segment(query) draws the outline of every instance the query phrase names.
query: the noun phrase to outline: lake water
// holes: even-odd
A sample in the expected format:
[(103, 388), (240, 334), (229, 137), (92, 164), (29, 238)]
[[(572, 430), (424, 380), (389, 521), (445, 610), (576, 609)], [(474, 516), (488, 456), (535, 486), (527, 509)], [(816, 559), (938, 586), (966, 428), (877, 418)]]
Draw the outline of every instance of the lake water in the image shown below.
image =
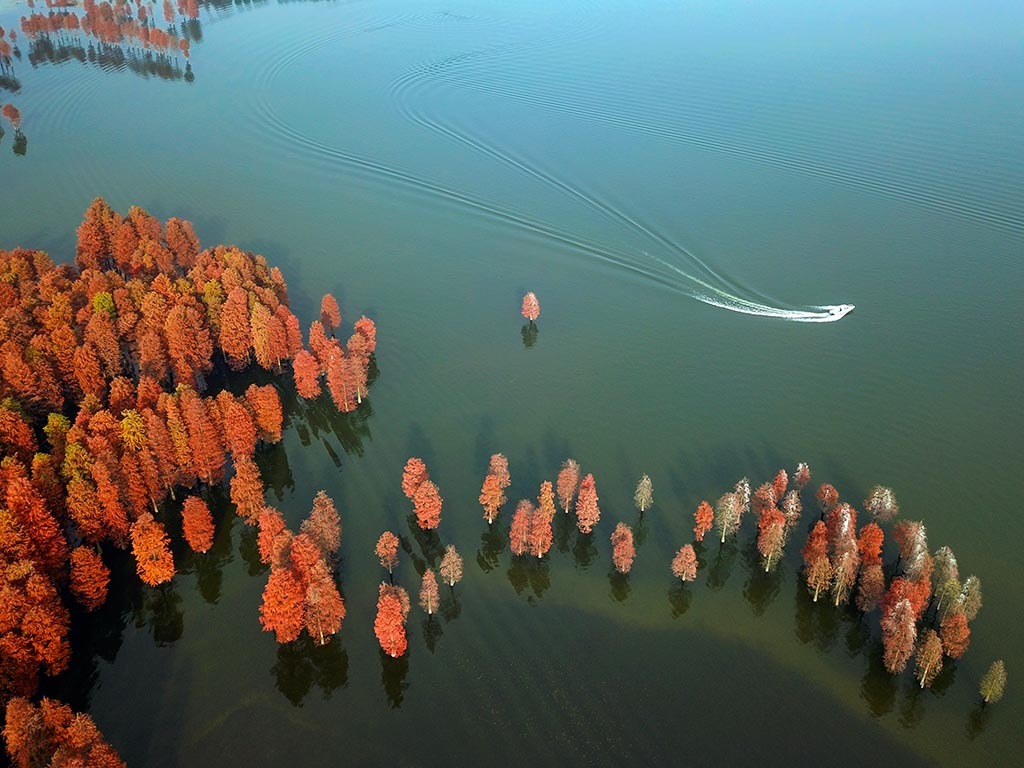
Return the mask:
[[(215, 550), (197, 558), (175, 541), (179, 576), (162, 590), (139, 587), (125, 557), (108, 607), (78, 625), (74, 668), (53, 690), (92, 716), (130, 765), (547, 764), (1007, 764), (1024, 749), (1019, 612), (1024, 343), (1024, 6), (1013, 2), (816, 3), (363, 1), (200, 4), (199, 19), (173, 28), (191, 41), (191, 57), (149, 58), (135, 46), (101, 50), (66, 33), (33, 43), (19, 32), (20, 56), (0, 81), (0, 99), (21, 109), (22, 129), (0, 138), (0, 245), (46, 248), (58, 261), (73, 257), (74, 231), (92, 197), (193, 220), (203, 244), (236, 243), (283, 267), (295, 311), (307, 326), (325, 290), (337, 295), (346, 325), (365, 312), (379, 325), (378, 375), (364, 407), (351, 419), (291, 402), (284, 443), (260, 456), (272, 502), (296, 525), (321, 487), (337, 500), (344, 527), (340, 577), (349, 612), (338, 639), (325, 648), (279, 647), (256, 621), (265, 575), (254, 561), (252, 533), (222, 504)], [(692, 539), (692, 510), (747, 475), (756, 485), (801, 460), (856, 505), (876, 482), (894, 487), (905, 517), (925, 520), (931, 546), (952, 545), (963, 573), (980, 575), (986, 598), (966, 655), (923, 692), (909, 673), (892, 679), (882, 669), (877, 619), (812, 603), (800, 580), (801, 527), (777, 573), (761, 574), (751, 518), (734, 545), (704, 544), (699, 581), (682, 592), (667, 569), (675, 549)], [(412, 592), (439, 543), (414, 529), (398, 482), (407, 457), (422, 456), (446, 501), (439, 539), (464, 553), (467, 575), (432, 623), (413, 609), (406, 658), (382, 660), (371, 628), (380, 570), (372, 546), (385, 527), (404, 537), (397, 580)], [(603, 514), (590, 547), (559, 519), (554, 550), (543, 566), (516, 561), (504, 540), (515, 499), (532, 496), (570, 455), (596, 476)], [(611, 576), (609, 533), (617, 520), (637, 523), (631, 492), (644, 471), (654, 480), (655, 504), (640, 524), (638, 557), (628, 580)], [(476, 500), (490, 453), (507, 454), (514, 484), (496, 530), (488, 530)], [(976, 684), (993, 658), (1005, 658), (1010, 678), (1006, 700), (982, 711)], [(543, 308), (535, 331), (523, 327), (518, 302), (531, 289)], [(804, 323), (825, 305), (856, 304), (840, 322)], [(11, 30), (27, 8), (3, 4), (0, 24)]]

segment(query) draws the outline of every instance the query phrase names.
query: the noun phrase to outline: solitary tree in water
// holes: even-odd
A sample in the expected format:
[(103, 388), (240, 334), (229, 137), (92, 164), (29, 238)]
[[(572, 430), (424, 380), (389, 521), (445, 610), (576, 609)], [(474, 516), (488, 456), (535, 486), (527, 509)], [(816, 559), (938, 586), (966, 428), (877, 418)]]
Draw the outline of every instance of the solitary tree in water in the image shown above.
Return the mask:
[(440, 523), (442, 507), (442, 499), (435, 484), (431, 480), (426, 480), (418, 488), (413, 498), (415, 514), (418, 526), (424, 530), (436, 529)]
[(439, 593), (437, 580), (432, 569), (427, 569), (424, 573), (422, 578), (419, 599), (419, 603), (421, 607), (428, 615), (432, 615), (437, 609), (439, 602)]
[(390, 576), (398, 562), (397, 552), (399, 544), (398, 538), (391, 531), (384, 531), (379, 538), (374, 551), (380, 562), (381, 566), (387, 568)]
[(341, 316), (338, 304), (332, 294), (328, 293), (322, 297), (321, 306), (321, 322), (325, 329), (333, 335), (341, 323)]
[(454, 545), (447, 545), (441, 561), (439, 570), (442, 578), (450, 587), (454, 587), (455, 584), (462, 579), (463, 571), (463, 562)]
[(635, 505), (642, 515), (653, 503), (653, 488), (652, 483), (648, 475), (644, 474), (638, 483), (634, 496), (634, 501)]
[(634, 539), (631, 527), (623, 522), (619, 522), (611, 535), (611, 540), (613, 548), (613, 563), (616, 570), (622, 574), (629, 574), (635, 555)]
[(1006, 681), (1006, 672), (1003, 660), (996, 660), (989, 668), (982, 678), (979, 687), (979, 692), (986, 704), (998, 702), (1002, 697), (1004, 692)]
[(865, 510), (874, 520), (887, 521), (897, 516), (899, 512), (899, 506), (892, 489), (877, 485), (872, 487), (864, 503)]
[(671, 567), (673, 575), (685, 582), (692, 581), (696, 579), (698, 563), (692, 545), (688, 544), (679, 549), (674, 558)]
[(379, 590), (377, 612), (374, 624), (374, 632), (383, 651), (394, 659), (406, 653), (407, 641), (405, 629), (405, 622), (409, 609), (409, 601), (408, 594), (400, 587), (381, 583)]
[(711, 506), (706, 500), (702, 500), (698, 506), (694, 514), (695, 520), (694, 532), (696, 541), (701, 542), (705, 534), (711, 530), (714, 524), (714, 511)]
[(539, 317), (540, 311), (539, 303), (536, 296), (533, 292), (529, 292), (523, 298), (521, 312), (524, 317), (532, 323)]

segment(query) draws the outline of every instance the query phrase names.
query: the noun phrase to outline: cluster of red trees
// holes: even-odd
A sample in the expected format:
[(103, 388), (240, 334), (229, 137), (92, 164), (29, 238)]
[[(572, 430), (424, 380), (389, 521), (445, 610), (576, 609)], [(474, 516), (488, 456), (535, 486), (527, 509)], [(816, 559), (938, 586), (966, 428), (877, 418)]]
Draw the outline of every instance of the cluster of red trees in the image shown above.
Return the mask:
[(323, 490), (314, 497), (312, 512), (302, 524), (298, 535), (288, 529), (280, 512), (270, 507), (264, 507), (258, 518), (258, 547), (261, 560), (271, 567), (260, 610), (260, 621), (265, 631), (274, 631), (278, 643), (287, 643), (298, 638), (304, 627), (316, 644), (323, 645), (339, 630), (346, 611), (333, 576), (334, 560), (341, 538), (340, 519), (334, 504)]
[[(173, 26), (180, 19), (196, 19), (199, 15), (198, 0), (183, 0), (175, 6), (168, 0), (163, 1), (162, 16), (169, 29), (160, 29), (150, 4), (140, 0), (134, 5), (130, 2), (99, 2), (87, 0), (83, 3), (84, 14), (78, 14), (68, 9), (69, 3), (47, 1), (47, 5), (51, 10), (47, 13), (34, 12), (20, 20), (22, 32), (31, 40), (60, 33), (67, 34), (79, 34), (110, 46), (137, 46), (166, 55), (181, 52), (187, 59), (190, 53), (189, 40), (174, 33)], [(62, 8), (58, 12), (52, 8)]]
[(423, 460), (412, 456), (407, 462), (403, 471), (402, 488), (406, 496), (413, 502), (415, 518), (419, 527), (424, 530), (435, 530), (440, 524), (443, 500), (436, 485), (429, 478), (429, 474)]
[[(109, 575), (101, 549), (131, 547), (140, 579), (151, 586), (170, 580), (176, 572), (164, 524), (176, 506), (163, 503), (181, 489), (193, 489), (180, 506), (185, 541), (198, 553), (211, 547), (215, 523), (201, 495), (203, 487), (220, 483), (230, 474), (230, 498), (247, 524), (260, 524), (261, 553), (272, 567), (260, 621), (284, 642), (305, 629), (320, 643), (336, 632), (345, 611), (334, 582), (331, 559), (340, 539), (337, 512), (322, 493), (298, 536), (286, 530), (281, 515), (265, 506), (262, 479), (254, 459), (259, 443), (280, 441), (283, 417), (281, 402), (273, 385), (252, 385), (242, 394), (204, 394), (208, 377), (218, 369), (240, 370), (254, 364), (277, 373), (304, 348), (297, 319), (288, 308), (284, 278), (260, 256), (223, 246), (202, 250), (189, 222), (172, 219), (163, 224), (138, 207), (122, 217), (98, 198), (90, 207), (78, 232), (76, 265), (55, 266), (44, 252), (21, 249), (0, 252), (0, 601), (0, 701), (34, 694), (41, 674), (59, 674), (68, 664), (69, 597), (89, 611), (104, 603)], [(376, 339), (373, 323), (365, 319), (345, 354), (365, 365)]]
[(37, 707), (25, 698), (18, 697), (11, 700), (7, 707), (6, 722), (3, 732), (9, 754), (17, 768), (33, 768), (37, 766), (72, 766), (86, 768), (125, 768), (116, 751), (105, 740), (90, 717), (84, 714), (76, 714), (66, 705), (44, 697)]

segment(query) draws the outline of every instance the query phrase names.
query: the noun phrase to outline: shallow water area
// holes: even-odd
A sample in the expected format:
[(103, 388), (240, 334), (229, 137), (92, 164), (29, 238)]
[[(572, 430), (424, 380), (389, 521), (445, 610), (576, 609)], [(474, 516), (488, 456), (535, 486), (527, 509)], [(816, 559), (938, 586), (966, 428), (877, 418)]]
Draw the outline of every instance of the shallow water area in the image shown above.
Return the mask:
[[(307, 328), (326, 290), (337, 296), (346, 326), (364, 312), (378, 323), (377, 377), (362, 408), (350, 418), (288, 400), (285, 440), (259, 456), (270, 502), (296, 526), (321, 487), (336, 499), (343, 523), (340, 578), (349, 616), (331, 645), (278, 647), (256, 620), (266, 575), (253, 553), (253, 537), (222, 494), (215, 547), (201, 558), (175, 539), (176, 579), (164, 588), (141, 588), (124, 557), (107, 607), (77, 627), (73, 668), (52, 690), (91, 715), (130, 766), (427, 763), (522, 760), (535, 764), (742, 763), (755, 749), (760, 763), (1001, 765), (1024, 748), (1017, 582), (1024, 348), (1019, 296), (1024, 280), (1024, 61), (1019, 44), (1024, 12), (1015, 2), (866, 4), (844, 9), (791, 1), (762, 8), (740, 3), (385, 1), (198, 3), (198, 18), (158, 25), (190, 43), (189, 55), (102, 46), (64, 31), (31, 41), (18, 24), (28, 8), (0, 0), (0, 27), (18, 30), (17, 55), (0, 75), (0, 102), (20, 109), (20, 129), (0, 120), (0, 247), (42, 247), (57, 260), (73, 258), (75, 229), (92, 198), (192, 220), (204, 245), (234, 242), (282, 267), (293, 308)], [(777, 572), (762, 573), (752, 514), (733, 543), (703, 542), (698, 580), (683, 590), (668, 571), (674, 551), (692, 539), (693, 510), (748, 476), (755, 486), (802, 461), (856, 507), (875, 483), (894, 488), (905, 518), (925, 521), (931, 547), (952, 546), (962, 573), (981, 576), (985, 599), (966, 655), (923, 692), (909, 672), (892, 679), (882, 668), (877, 618), (812, 602), (800, 578), (800, 547), (816, 515), (812, 489), (804, 490), (805, 516)], [(403, 537), (397, 580), (413, 593), (441, 544), (454, 543), (465, 558), (466, 575), (431, 621), (413, 608), (406, 658), (382, 658), (371, 629), (381, 570), (372, 546), (385, 527)], [(506, 536), (513, 509), (571, 456), (596, 477), (603, 518), (589, 541), (559, 516), (551, 555), (541, 564), (512, 557)], [(403, 463), (422, 456), (445, 501), (439, 540), (420, 534), (399, 486)], [(500, 450), (511, 462), (510, 502), (489, 528), (476, 501), (490, 454)], [(609, 533), (620, 519), (636, 527), (639, 554), (628, 579), (611, 573)], [(1005, 701), (980, 709), (976, 684), (993, 658), (1005, 658), (1010, 677)], [(655, 505), (639, 520), (631, 496), (642, 472), (653, 478)], [(543, 310), (534, 328), (523, 324), (518, 302), (534, 290)]]

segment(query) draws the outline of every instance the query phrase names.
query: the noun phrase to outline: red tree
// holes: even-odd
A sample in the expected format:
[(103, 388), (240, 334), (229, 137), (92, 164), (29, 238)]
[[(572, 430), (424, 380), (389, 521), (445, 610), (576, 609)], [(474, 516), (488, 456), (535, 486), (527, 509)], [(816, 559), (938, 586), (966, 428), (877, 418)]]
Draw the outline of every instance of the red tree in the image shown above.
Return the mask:
[(182, 510), (183, 537), (195, 552), (203, 553), (209, 550), (213, 543), (214, 525), (211, 513), (205, 501), (195, 496), (188, 496), (184, 502)]
[(6, 725), (3, 732), (8, 751), (18, 768), (47, 765), (56, 768), (124, 768), (125, 764), (99, 731), (91, 718), (87, 714), (74, 713), (68, 706), (44, 697), (37, 707), (24, 698), (14, 698), (7, 704)]
[(399, 545), (399, 539), (391, 531), (386, 531), (381, 534), (378, 540), (374, 551), (380, 562), (381, 566), (388, 569), (390, 575), (393, 571), (394, 567), (397, 566), (398, 560), (397, 554)]
[(423, 574), (419, 596), (419, 605), (428, 615), (432, 615), (437, 609), (439, 604), (439, 592), (437, 579), (432, 569), (427, 569)]
[(281, 431), (283, 420), (283, 414), (280, 399), (276, 389), (271, 385), (258, 386), (254, 384), (248, 387), (245, 393), (245, 398), (254, 415), (261, 439), (270, 443), (278, 443), (281, 438)]
[(152, 515), (146, 513), (138, 518), (131, 526), (131, 537), (133, 553), (135, 557), (137, 573), (143, 582), (153, 587), (174, 577), (174, 565), (169, 546), (170, 542), (161, 524), (153, 519)]
[(532, 503), (527, 500), (521, 500), (518, 504), (514, 514), (509, 535), (511, 552), (518, 557), (524, 554), (530, 549), (530, 539), (535, 509)]
[(235, 473), (230, 482), (230, 497), (232, 502), (236, 507), (236, 512), (250, 525), (255, 524), (260, 513), (264, 506), (264, 493), (262, 479), (255, 463), (247, 456), (238, 456), (235, 461)]
[(955, 613), (948, 613), (940, 622), (939, 636), (946, 655), (953, 659), (960, 659), (968, 648), (970, 639), (970, 630), (966, 616), (960, 612)]
[(873, 610), (878, 606), (885, 591), (885, 578), (881, 563), (870, 563), (862, 567), (861, 571), (856, 599), (856, 608), (865, 613)]
[(426, 467), (423, 461), (415, 456), (407, 460), (403, 473), (402, 482), (402, 489), (404, 494), (411, 500), (413, 499), (416, 491), (423, 482), (429, 479), (429, 475)]
[(344, 603), (325, 563), (321, 560), (316, 562), (311, 570), (305, 594), (304, 606), (305, 627), (316, 644), (323, 645), (340, 630), (341, 624), (346, 614)]
[(886, 669), (892, 674), (898, 674), (904, 670), (914, 651), (917, 633), (914, 611), (908, 600), (902, 599), (893, 606), (892, 610), (884, 614), (882, 620), (883, 660)]
[(376, 328), (372, 319), (362, 316), (354, 323), (354, 330), (362, 336), (363, 336), (366, 342), (366, 350), (369, 355), (374, 353), (376, 346)]
[(441, 561), (439, 571), (442, 578), (450, 587), (454, 587), (455, 583), (461, 581), (463, 573), (463, 562), (454, 545), (447, 545)]
[(528, 292), (523, 298), (521, 312), (524, 318), (532, 322), (536, 321), (540, 313), (540, 307), (536, 295), (532, 292)]
[(319, 548), (323, 557), (330, 561), (340, 546), (341, 536), (340, 518), (333, 500), (322, 490), (315, 495), (313, 502), (313, 508), (309, 516), (301, 525), (301, 532), (307, 534)]
[(429, 480), (425, 480), (417, 489), (413, 499), (415, 516), (419, 527), (424, 530), (436, 529), (440, 522), (443, 501), (435, 484)]
[(402, 588), (382, 583), (380, 586), (376, 617), (374, 623), (374, 632), (383, 651), (388, 655), (394, 658), (399, 657), (405, 653), (407, 646), (405, 627), (405, 621), (409, 608), (408, 596)]
[(260, 609), (260, 622), (264, 630), (274, 632), (278, 643), (286, 643), (297, 639), (305, 624), (304, 610), (305, 606), (305, 591), (300, 580), (291, 568), (284, 566), (271, 569)]
[(881, 528), (876, 523), (872, 522), (864, 526), (858, 535), (857, 546), (863, 566), (881, 564), (881, 554), (884, 536)]
[(318, 362), (311, 353), (303, 349), (296, 354), (293, 363), (293, 374), (298, 394), (305, 399), (315, 399), (321, 394), (321, 387), (319, 379), (320, 371)]
[(673, 559), (671, 567), (673, 575), (684, 582), (691, 581), (696, 579), (698, 565), (695, 553), (692, 545), (688, 544), (680, 548)]
[(758, 550), (763, 560), (765, 572), (769, 572), (773, 564), (777, 564), (782, 555), (785, 538), (786, 518), (778, 508), (772, 506), (760, 514), (758, 524), (759, 533), (757, 541)]
[(326, 330), (332, 334), (341, 326), (341, 316), (338, 304), (332, 294), (328, 293), (322, 297), (321, 306), (321, 322)]
[(88, 611), (94, 610), (103, 604), (106, 599), (110, 573), (99, 554), (93, 549), (85, 547), (77, 547), (71, 552), (70, 563), (71, 568), (70, 577), (70, 586), (72, 592), (80, 604)]
[(623, 522), (619, 522), (611, 535), (611, 541), (613, 549), (612, 557), (615, 570), (622, 574), (629, 574), (635, 555), (634, 539), (631, 527)]
[(702, 500), (694, 513), (695, 519), (695, 523), (694, 532), (696, 541), (701, 542), (705, 534), (711, 530), (714, 523), (714, 512), (710, 504), (706, 500)]
[(816, 493), (816, 497), (823, 512), (827, 512), (839, 502), (839, 495), (837, 490), (831, 485), (826, 483), (821, 485)]
[(599, 498), (597, 494), (594, 478), (592, 474), (587, 474), (581, 482), (576, 506), (577, 526), (582, 533), (590, 533), (601, 517), (598, 503)]
[(831, 582), (832, 574), (832, 568), (828, 558), (828, 533), (825, 524), (819, 520), (815, 525), (802, 552), (805, 568), (805, 578), (809, 589), (813, 594), (815, 603), (822, 589), (827, 589)]
[(497, 516), (500, 507), (507, 501), (499, 479), (496, 475), (489, 474), (485, 477), (479, 498), (479, 501), (484, 510), (484, 517), (490, 525)]
[(495, 476), (502, 490), (510, 486), (511, 482), (507, 459), (502, 453), (496, 453), (490, 457), (488, 474)]
[(579, 482), (579, 474), (580, 470), (577, 462), (570, 458), (564, 462), (556, 480), (556, 485), (559, 501), (566, 514), (568, 513), (574, 499)]

